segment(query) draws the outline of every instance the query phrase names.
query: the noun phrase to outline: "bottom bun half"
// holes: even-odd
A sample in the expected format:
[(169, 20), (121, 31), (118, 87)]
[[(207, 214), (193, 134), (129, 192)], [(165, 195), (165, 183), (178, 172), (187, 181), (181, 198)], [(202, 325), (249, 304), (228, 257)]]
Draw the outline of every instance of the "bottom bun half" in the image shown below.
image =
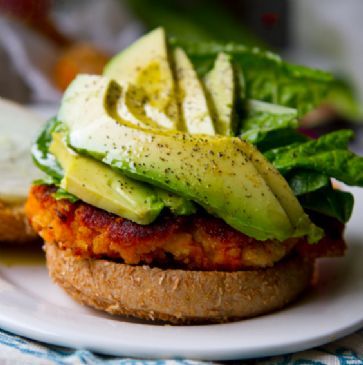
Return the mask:
[(159, 320), (175, 324), (225, 322), (259, 315), (276, 310), (288, 304), (309, 286), (313, 273), (314, 263), (303, 259), (297, 255), (286, 258), (271, 268), (233, 272), (203, 271), (151, 268), (147, 266), (134, 266), (105, 260), (83, 259), (77, 257), (53, 244), (46, 243), (47, 264), (52, 279), (77, 301), (88, 306), (113, 314), (134, 317), (149, 320)]

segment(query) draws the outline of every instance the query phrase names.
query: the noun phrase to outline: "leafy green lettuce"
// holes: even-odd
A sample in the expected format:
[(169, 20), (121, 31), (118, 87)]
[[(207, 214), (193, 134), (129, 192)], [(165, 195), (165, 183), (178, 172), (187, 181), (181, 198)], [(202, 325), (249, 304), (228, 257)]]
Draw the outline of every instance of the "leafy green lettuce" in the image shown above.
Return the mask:
[(277, 55), (271, 52), (252, 47), (231, 43), (227, 44), (213, 43), (194, 43), (175, 40), (171, 43), (175, 46), (182, 46), (190, 57), (199, 75), (203, 76), (212, 66), (215, 58), (220, 51), (232, 55), (234, 61), (237, 66), (236, 73), (243, 71), (245, 81), (246, 95), (247, 99), (255, 99), (289, 107), (296, 108), (299, 116), (303, 116), (324, 102), (332, 104), (345, 115), (352, 117), (358, 117), (362, 113), (355, 99), (352, 89), (346, 84), (334, 78), (332, 74), (318, 70), (285, 62)]
[(340, 130), (323, 136), (316, 140), (312, 140), (302, 143), (295, 143), (284, 147), (278, 148), (265, 152), (267, 159), (284, 175), (293, 169), (299, 168), (306, 169), (325, 174), (330, 177), (333, 177), (349, 185), (363, 186), (363, 158), (356, 155), (348, 150), (348, 142), (353, 138), (354, 134), (352, 130)]
[(295, 131), (298, 126), (297, 110), (295, 109), (255, 100), (249, 100), (245, 103), (244, 112), (244, 116), (241, 121), (240, 132), (241, 138), (251, 143), (256, 145), (258, 149), (262, 152), (266, 150), (292, 143), (305, 141), (307, 138)]
[(49, 147), (52, 141), (52, 133), (59, 129), (61, 127), (61, 123), (54, 117), (49, 120), (41, 131), (35, 142), (32, 146), (31, 151), (32, 157), (34, 162), (39, 169), (46, 173), (46, 176), (42, 179), (34, 181), (33, 184), (38, 185), (54, 185), (58, 188), (54, 195), (55, 199), (69, 199), (72, 203), (77, 202), (78, 198), (59, 187), (64, 174), (63, 170), (54, 155), (49, 152)]
[(299, 197), (303, 195), (320, 189), (327, 186), (330, 186), (330, 178), (326, 175), (322, 173), (317, 172), (310, 170), (302, 170), (298, 169), (285, 176), (289, 184), (295, 195)]
[(353, 209), (354, 201), (353, 195), (348, 192), (333, 189), (330, 179), (328, 175), (310, 170), (305, 170), (297, 169), (286, 176), (288, 183), (304, 208), (318, 212), (335, 218), (344, 223), (348, 221), (351, 215)]
[(309, 209), (335, 218), (344, 223), (345, 223), (349, 220), (352, 213), (354, 202), (354, 198), (351, 193), (333, 189), (331, 186), (327, 186), (315, 191), (308, 194), (303, 195), (299, 198), (300, 202), (305, 209)]
[(344, 223), (348, 221), (351, 215), (354, 201), (353, 196), (349, 193), (333, 189), (330, 178), (333, 177), (349, 185), (363, 186), (363, 158), (356, 155), (348, 150), (348, 143), (353, 137), (353, 132), (349, 130), (340, 130), (323, 136), (315, 140), (311, 140), (300, 143), (296, 142), (289, 145), (269, 150), (265, 152), (265, 156), (280, 172), (287, 180), (294, 193), (299, 199), (304, 208), (316, 211), (336, 218)]
[(57, 187), (59, 188), (57, 190), (53, 195), (56, 200), (66, 199), (73, 203), (77, 202), (79, 199), (74, 195), (68, 192), (62, 188)]
[(36, 166), (41, 170), (51, 177), (54, 181), (59, 183), (63, 176), (63, 170), (53, 154), (49, 153), (49, 147), (51, 143), (52, 139), (52, 133), (58, 128), (59, 124), (56, 118), (52, 118), (47, 122), (45, 126), (41, 131), (31, 149), (32, 158)]

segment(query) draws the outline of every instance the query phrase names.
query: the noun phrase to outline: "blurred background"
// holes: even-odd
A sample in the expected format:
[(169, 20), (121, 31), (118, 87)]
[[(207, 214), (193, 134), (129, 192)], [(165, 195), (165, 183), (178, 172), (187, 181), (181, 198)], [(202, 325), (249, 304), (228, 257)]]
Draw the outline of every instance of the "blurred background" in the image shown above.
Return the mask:
[[(359, 102), (363, 105), (363, 74), (361, 70), (363, 57), (363, 24), (362, 19), (363, 0), (281, 0), (277, 1), (265, 0), (157, 0), (77, 0), (0, 0), (0, 96), (32, 106), (47, 116), (54, 114), (62, 92), (78, 72), (101, 73), (104, 65), (110, 57), (131, 43), (147, 31), (160, 25), (164, 26), (169, 34), (179, 39), (190, 41), (230, 41), (275, 51), (291, 62), (307, 65), (331, 71), (338, 77), (351, 85)], [(335, 114), (325, 108), (318, 112), (328, 114), (330, 118), (313, 118), (314, 128), (339, 128), (348, 124), (356, 129), (359, 141), (362, 135), (361, 120), (352, 121)], [(319, 119), (331, 122), (319, 125)]]

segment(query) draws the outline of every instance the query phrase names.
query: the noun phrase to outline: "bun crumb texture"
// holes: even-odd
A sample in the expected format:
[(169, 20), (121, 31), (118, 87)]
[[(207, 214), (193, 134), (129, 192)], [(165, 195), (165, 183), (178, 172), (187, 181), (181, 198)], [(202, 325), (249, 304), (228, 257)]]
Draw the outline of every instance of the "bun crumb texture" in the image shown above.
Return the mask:
[(116, 315), (128, 316), (151, 321), (161, 321), (174, 324), (211, 323), (221, 323), (261, 315), (282, 308), (295, 299), (309, 286), (313, 273), (314, 263), (295, 255), (289, 256), (274, 266), (266, 269), (231, 272), (211, 271), (194, 271), (152, 268), (147, 266), (121, 264), (106, 260), (86, 259), (79, 258), (66, 251), (59, 249), (57, 245), (46, 243), (47, 264), (52, 279), (79, 303)]

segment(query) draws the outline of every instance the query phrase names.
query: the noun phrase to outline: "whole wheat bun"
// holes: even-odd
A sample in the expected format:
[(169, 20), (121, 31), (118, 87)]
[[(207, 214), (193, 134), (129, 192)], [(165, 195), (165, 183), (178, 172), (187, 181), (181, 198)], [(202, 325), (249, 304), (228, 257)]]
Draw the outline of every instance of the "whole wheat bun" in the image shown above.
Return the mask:
[(281, 308), (296, 298), (310, 283), (314, 264), (295, 255), (285, 259), (273, 267), (261, 270), (230, 272), (209, 272), (151, 268), (147, 266), (133, 266), (104, 260), (80, 259), (52, 244), (45, 243), (48, 268), (52, 279), (77, 301), (88, 306), (114, 314), (134, 317), (150, 320), (160, 320), (175, 324), (225, 322), (259, 315)]
[(5, 203), (0, 200), (0, 242), (15, 243), (23, 243), (37, 240), (38, 238), (35, 232), (31, 227), (25, 214), (24, 208), (24, 204), (22, 203), (11, 205)]

